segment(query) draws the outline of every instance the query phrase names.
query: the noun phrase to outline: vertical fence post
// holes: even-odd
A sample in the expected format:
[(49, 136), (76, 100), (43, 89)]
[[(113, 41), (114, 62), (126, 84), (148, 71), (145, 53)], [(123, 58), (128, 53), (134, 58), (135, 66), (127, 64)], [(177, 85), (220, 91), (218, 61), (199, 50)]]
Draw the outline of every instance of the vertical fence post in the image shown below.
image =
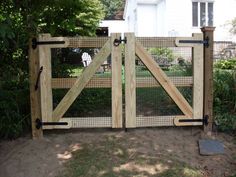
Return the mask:
[(111, 48), (112, 68), (112, 128), (122, 128), (122, 60), (121, 47), (120, 45), (116, 46), (113, 43), (115, 39), (120, 39), (121, 35), (120, 33), (112, 33), (111, 36)]
[(32, 131), (32, 135), (33, 139), (37, 139), (42, 137), (43, 136), (43, 132), (41, 128), (39, 129), (36, 128), (36, 119), (41, 119), (41, 114), (40, 97), (40, 93), (39, 88), (35, 87), (36, 85), (37, 80), (39, 71), (40, 70), (39, 63), (39, 52), (38, 48), (33, 49), (32, 46), (32, 40), (30, 40), (29, 43), (29, 77), (30, 91), (30, 95), (31, 113), (31, 119)]
[(125, 110), (126, 128), (135, 128), (136, 126), (136, 81), (135, 62), (135, 38), (134, 33), (125, 33), (125, 36), (127, 40), (127, 42), (125, 46)]
[(204, 130), (206, 133), (212, 131), (212, 127), (214, 119), (213, 116), (213, 53), (214, 47), (213, 49), (214, 41), (214, 33), (215, 27), (205, 27), (201, 28), (202, 32), (203, 32), (204, 40), (208, 39), (209, 41), (209, 46), (205, 46), (204, 49), (204, 107), (203, 105), (204, 116), (208, 116), (208, 121), (209, 121), (208, 125), (204, 125)]

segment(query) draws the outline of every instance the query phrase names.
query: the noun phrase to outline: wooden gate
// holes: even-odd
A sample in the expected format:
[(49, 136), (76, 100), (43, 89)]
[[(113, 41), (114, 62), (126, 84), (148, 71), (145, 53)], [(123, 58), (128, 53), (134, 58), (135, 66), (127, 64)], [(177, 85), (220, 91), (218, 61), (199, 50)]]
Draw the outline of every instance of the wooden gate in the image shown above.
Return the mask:
[[(162, 126), (172, 126), (203, 125), (203, 46), (203, 34), (193, 34), (193, 37), (176, 38), (168, 37), (139, 37), (135, 38), (134, 34), (130, 33), (126, 33), (127, 43), (125, 47), (125, 76), (126, 80), (125, 95), (125, 100), (126, 109), (125, 113), (126, 123), (126, 128)], [(172, 47), (192, 47), (193, 72), (193, 76), (168, 77), (158, 64), (149, 53), (146, 49), (149, 47), (165, 48)], [(136, 116), (137, 109), (136, 106), (136, 88), (157, 88), (161, 86), (182, 112), (182, 114), (178, 115), (158, 116), (154, 115), (150, 116)], [(136, 77), (135, 70), (135, 57), (136, 55), (153, 75), (148, 77)], [(192, 107), (180, 92), (177, 87), (192, 87), (193, 93), (193, 102)]]
[[(34, 138), (42, 137), (43, 129), (93, 128), (98, 127), (125, 128), (164, 126), (182, 126), (203, 125), (203, 81), (203, 64), (204, 44), (208, 43), (203, 38), (203, 34), (195, 34), (191, 37), (178, 38), (172, 37), (135, 37), (133, 33), (125, 33), (123, 40), (120, 33), (115, 33), (108, 37), (52, 37), (48, 34), (39, 35), (39, 37), (30, 41), (30, 48), (29, 52), (30, 60), (30, 86), (31, 108), (32, 132)], [(76, 78), (52, 78), (51, 57), (51, 48), (86, 48), (88, 47), (97, 48), (101, 48), (97, 54), (93, 58), (91, 63), (85, 68), (80, 76)], [(85, 117), (64, 117), (64, 115), (75, 100), (85, 88), (111, 88), (111, 116)], [(147, 49), (151, 47), (160, 48), (192, 47), (193, 72), (192, 76), (168, 76), (154, 59)], [(149, 116), (136, 114), (139, 108), (137, 106), (137, 95), (136, 90), (140, 88), (151, 88), (155, 89), (162, 88), (178, 107), (181, 113), (177, 115), (155, 115)], [(99, 68), (110, 55), (111, 57), (111, 77), (98, 77), (94, 75)], [(69, 89), (60, 102), (54, 108), (52, 90), (57, 88)], [(137, 56), (152, 76), (137, 77), (136, 70)], [(179, 90), (178, 87), (192, 87), (192, 106)], [(122, 87), (125, 91), (124, 99), (125, 101), (125, 115), (122, 119)], [(122, 47), (121, 43), (124, 43), (124, 77), (122, 77)]]

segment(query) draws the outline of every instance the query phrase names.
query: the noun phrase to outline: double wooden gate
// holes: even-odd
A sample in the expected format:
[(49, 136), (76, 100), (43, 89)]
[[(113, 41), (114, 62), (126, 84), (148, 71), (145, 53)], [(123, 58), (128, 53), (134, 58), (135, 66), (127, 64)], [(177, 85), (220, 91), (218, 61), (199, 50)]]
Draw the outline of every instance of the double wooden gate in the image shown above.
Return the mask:
[[(38, 38), (31, 41), (29, 53), (30, 53), (30, 86), (32, 127), (33, 137), (38, 137), (42, 136), (42, 129), (94, 128), (97, 127), (126, 128), (164, 126), (182, 126), (203, 125), (203, 64), (204, 44), (208, 43), (203, 38), (203, 33), (195, 34), (191, 37), (185, 37), (181, 38), (177, 37), (135, 37), (133, 33), (125, 33), (122, 40), (121, 34), (115, 33), (108, 37), (52, 37), (48, 34), (41, 34)], [(93, 48), (101, 48), (92, 60), (91, 64), (83, 70), (82, 74), (76, 78), (52, 78), (51, 57), (51, 48), (86, 48), (88, 47)], [(85, 117), (64, 117), (65, 113), (85, 88), (111, 88), (111, 116)], [(188, 47), (192, 48), (192, 76), (169, 76), (165, 73), (147, 50), (150, 47), (156, 48), (160, 47), (169, 48)], [(180, 111), (180, 114), (154, 115), (149, 116), (145, 114), (141, 115), (137, 115), (137, 95), (136, 91), (140, 88), (154, 88), (152, 89), (162, 88), (176, 105)], [(102, 77), (96, 76), (96, 72), (99, 68), (111, 55), (111, 73), (110, 77)], [(53, 109), (53, 94), (52, 90), (57, 88), (65, 89), (69, 89), (60, 102)], [(137, 57), (150, 73), (149, 77), (145, 76), (138, 77), (136, 73)], [(192, 100), (190, 104), (179, 90), (178, 87), (190, 87), (192, 91)], [(124, 61), (124, 75), (122, 78), (122, 57)]]

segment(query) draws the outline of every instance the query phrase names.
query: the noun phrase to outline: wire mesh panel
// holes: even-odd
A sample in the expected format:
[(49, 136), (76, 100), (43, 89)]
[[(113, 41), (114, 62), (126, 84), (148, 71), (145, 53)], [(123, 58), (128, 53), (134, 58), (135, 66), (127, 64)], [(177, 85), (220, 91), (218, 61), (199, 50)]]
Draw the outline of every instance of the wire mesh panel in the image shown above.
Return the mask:
[[(52, 71), (53, 79), (52, 77), (53, 106), (54, 112), (60, 105), (63, 100), (69, 95), (81, 90), (79, 94), (65, 112), (63, 116), (62, 120), (70, 122), (70, 127), (74, 128), (79, 127), (112, 127), (112, 113), (111, 109), (112, 101), (112, 97), (111, 89), (112, 85), (111, 62), (111, 56), (109, 55), (99, 59), (98, 56), (102, 48), (109, 38), (69, 38), (69, 46), (74, 48), (53, 49), (51, 50), (52, 56)], [(77, 85), (72, 92), (68, 94), (68, 92), (75, 84), (79, 85), (78, 80), (83, 83), (87, 79), (85, 74), (87, 72), (91, 77), (81, 89)], [(93, 60), (102, 60), (103, 62), (98, 66), (95, 65), (96, 63), (92, 65)], [(94, 74), (91, 73), (95, 67)]]

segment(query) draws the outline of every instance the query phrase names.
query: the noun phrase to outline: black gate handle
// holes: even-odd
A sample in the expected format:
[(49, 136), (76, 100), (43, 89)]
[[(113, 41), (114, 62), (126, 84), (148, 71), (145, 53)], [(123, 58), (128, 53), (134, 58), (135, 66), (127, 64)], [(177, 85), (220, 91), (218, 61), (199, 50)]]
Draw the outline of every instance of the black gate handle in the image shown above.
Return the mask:
[(40, 76), (43, 70), (43, 66), (41, 66), (38, 73), (37, 78), (35, 85), (35, 92), (38, 88), (38, 87)]

